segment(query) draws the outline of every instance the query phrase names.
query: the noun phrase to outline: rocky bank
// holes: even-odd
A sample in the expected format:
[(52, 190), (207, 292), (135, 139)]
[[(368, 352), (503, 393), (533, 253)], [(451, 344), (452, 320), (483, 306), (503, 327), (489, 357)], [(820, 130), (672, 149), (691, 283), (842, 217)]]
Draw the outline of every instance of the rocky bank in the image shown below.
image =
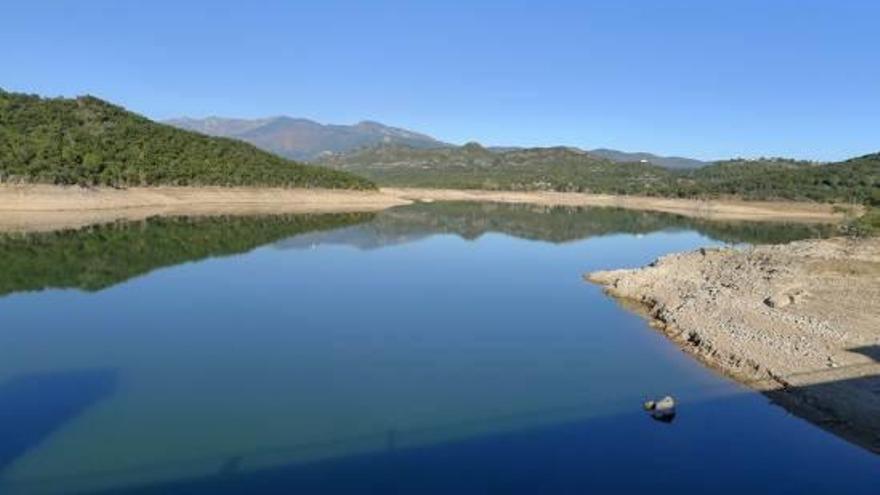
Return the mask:
[(839, 238), (744, 248), (701, 249), (694, 252), (664, 256), (643, 269), (593, 272), (586, 279), (604, 286), (609, 294), (622, 299), (638, 301), (655, 326), (699, 359), (763, 393), (793, 413), (870, 450), (880, 453), (880, 238), (860, 239)]

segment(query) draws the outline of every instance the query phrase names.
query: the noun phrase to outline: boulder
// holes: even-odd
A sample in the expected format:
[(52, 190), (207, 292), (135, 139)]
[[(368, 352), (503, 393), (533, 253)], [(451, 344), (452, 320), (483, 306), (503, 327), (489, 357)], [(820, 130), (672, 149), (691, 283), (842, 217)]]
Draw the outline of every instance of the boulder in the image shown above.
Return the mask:
[(646, 411), (650, 413), (651, 417), (655, 420), (668, 423), (672, 421), (676, 415), (675, 402), (674, 398), (670, 396), (666, 396), (657, 401), (649, 400), (644, 402), (643, 406)]

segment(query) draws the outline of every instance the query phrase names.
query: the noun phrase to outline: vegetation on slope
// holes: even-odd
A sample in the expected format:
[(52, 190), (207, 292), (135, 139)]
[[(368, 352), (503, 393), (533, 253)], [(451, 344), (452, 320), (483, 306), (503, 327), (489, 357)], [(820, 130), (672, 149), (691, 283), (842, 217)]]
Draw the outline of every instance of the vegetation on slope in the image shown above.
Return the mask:
[(686, 196), (703, 195), (734, 195), (748, 199), (785, 199), (830, 202), (880, 204), (880, 153), (848, 160), (843, 162), (820, 165), (809, 162), (799, 162), (787, 160), (735, 161), (719, 162), (713, 165), (682, 174), (686, 178), (676, 181), (677, 191)]
[(876, 206), (869, 207), (864, 214), (851, 220), (846, 227), (848, 232), (856, 236), (875, 236), (880, 235), (880, 207)]
[(121, 222), (72, 230), (22, 235), (0, 235), (0, 295), (22, 291), (32, 291), (50, 288), (76, 288), (88, 291), (96, 291), (159, 268), (212, 257), (225, 256), (246, 252), (259, 246), (301, 233), (339, 228), (370, 220), (374, 215), (370, 213), (347, 213), (349, 214), (287, 215), (244, 217), (175, 218), (157, 217), (134, 223)]
[(37, 182), (56, 184), (103, 185), (115, 187), (166, 185), (195, 186), (211, 185), (226, 186), (320, 187), (335, 188), (370, 189), (376, 187), (367, 180), (342, 172), (295, 163), (260, 150), (251, 145), (230, 139), (210, 137), (160, 124), (93, 97), (48, 99), (0, 91), (0, 180)]
[(604, 192), (620, 194), (638, 194), (666, 183), (673, 172), (662, 167), (643, 163), (620, 163), (594, 156), (582, 151), (565, 147), (518, 149), (498, 152), (487, 149), (474, 142), (458, 148), (426, 149), (415, 149), (402, 146), (383, 146), (365, 149), (350, 155), (339, 155), (327, 158), (322, 163), (330, 167), (362, 175), (385, 185), (471, 189), (516, 190), (542, 190)]
[(692, 170), (673, 170), (644, 163), (617, 163), (571, 148), (535, 148), (492, 152), (474, 143), (457, 148), (419, 150), (398, 146), (388, 146), (362, 150), (353, 154), (330, 157), (323, 162), (331, 167), (363, 175), (385, 185), (427, 187), (515, 190), (547, 190), (694, 198), (734, 196), (749, 199), (775, 200), (779, 199), (830, 202), (880, 204), (880, 154), (870, 155), (838, 163), (822, 164), (779, 159), (731, 160)]

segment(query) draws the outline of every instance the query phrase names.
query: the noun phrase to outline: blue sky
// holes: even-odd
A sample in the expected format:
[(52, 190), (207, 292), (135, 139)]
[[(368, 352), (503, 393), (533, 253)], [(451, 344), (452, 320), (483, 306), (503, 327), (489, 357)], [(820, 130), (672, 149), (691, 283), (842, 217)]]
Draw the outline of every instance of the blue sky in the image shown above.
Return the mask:
[(247, 117), (285, 114), (344, 124), (369, 119), (422, 131), (455, 143), (474, 140), (493, 145), (566, 145), (615, 148), (708, 158), (774, 155), (830, 160), (880, 151), (880, 1), (741, 0), (737, 1), (400, 1), (244, 1), (4, 0), (0, 20), (0, 41), (5, 50), (0, 68), (0, 88), (55, 96), (91, 93), (153, 118), (213, 115)]

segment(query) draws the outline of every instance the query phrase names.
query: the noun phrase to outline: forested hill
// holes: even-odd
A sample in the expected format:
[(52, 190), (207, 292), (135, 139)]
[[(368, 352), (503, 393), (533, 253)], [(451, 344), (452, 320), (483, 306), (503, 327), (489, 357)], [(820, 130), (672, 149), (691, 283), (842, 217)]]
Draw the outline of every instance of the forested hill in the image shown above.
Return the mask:
[(532, 148), (492, 151), (474, 143), (460, 147), (436, 149), (415, 149), (403, 146), (384, 146), (366, 149), (354, 153), (327, 157), (321, 163), (335, 169), (360, 174), (382, 185), (517, 190), (547, 190), (694, 198), (709, 197), (739, 197), (744, 199), (771, 200), (775, 199), (880, 204), (880, 153), (836, 163), (823, 164), (782, 159), (729, 160), (690, 170), (675, 170), (646, 163), (617, 163), (574, 148)]
[(305, 187), (364, 189), (376, 188), (370, 181), (344, 172), (293, 162), (260, 150), (249, 144), (225, 138), (210, 137), (157, 123), (91, 96), (72, 99), (48, 98), (0, 91), (0, 181), (90, 185), (127, 186), (178, 185)]
[(433, 149), (418, 149), (397, 145), (391, 145), (368, 148), (355, 153), (330, 156), (319, 162), (329, 167), (361, 175), (384, 185), (475, 189), (518, 190), (546, 190), (600, 192), (623, 194), (640, 194), (646, 190), (665, 184), (672, 171), (659, 166), (643, 163), (618, 163), (577, 149), (565, 147), (511, 149), (502, 151), (491, 150), (476, 143), (469, 143), (463, 146)]
[(674, 186), (676, 191), (685, 195), (734, 195), (749, 199), (785, 199), (865, 203), (880, 205), (880, 154), (873, 154), (834, 163), (820, 164), (781, 159), (753, 160), (749, 161), (735, 160), (725, 161), (686, 173)]

